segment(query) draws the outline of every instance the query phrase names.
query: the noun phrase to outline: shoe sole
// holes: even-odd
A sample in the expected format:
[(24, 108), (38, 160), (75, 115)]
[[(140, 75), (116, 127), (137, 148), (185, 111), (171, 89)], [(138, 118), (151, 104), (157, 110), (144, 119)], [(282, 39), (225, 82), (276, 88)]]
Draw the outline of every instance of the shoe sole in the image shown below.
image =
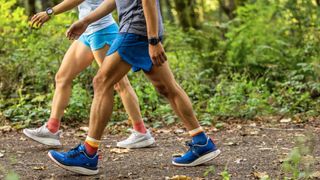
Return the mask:
[(190, 167), (195, 166), (206, 163), (207, 162), (212, 160), (218, 156), (221, 152), (219, 149), (213, 152), (211, 152), (200, 157), (191, 163), (187, 164), (183, 164), (177, 163), (173, 161), (172, 162), (173, 165), (177, 166)]
[(67, 166), (62, 164), (53, 158), (50, 152), (48, 152), (48, 155), (51, 160), (55, 163), (62, 168), (72, 172), (84, 175), (95, 175), (99, 173), (99, 172), (98, 168), (97, 170), (91, 170), (86, 168), (74, 166)]
[(117, 144), (117, 147), (122, 148), (132, 149), (143, 148), (147, 147), (155, 143), (155, 139), (153, 138), (151, 138), (140, 142), (128, 145), (121, 145)]
[(26, 136), (35, 141), (42, 144), (50, 146), (61, 146), (61, 145), (60, 141), (55, 139), (49, 138), (45, 138), (34, 136), (33, 134), (29, 134), (24, 128), (23, 132)]

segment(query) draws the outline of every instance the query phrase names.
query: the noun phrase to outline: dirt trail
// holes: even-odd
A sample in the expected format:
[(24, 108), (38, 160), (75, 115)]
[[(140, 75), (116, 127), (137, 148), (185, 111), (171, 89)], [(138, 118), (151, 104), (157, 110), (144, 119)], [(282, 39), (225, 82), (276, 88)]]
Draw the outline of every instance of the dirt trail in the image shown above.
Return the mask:
[[(106, 134), (103, 139), (102, 160), (100, 163), (100, 171), (99, 175), (90, 177), (77, 175), (71, 172), (66, 171), (58, 167), (51, 162), (47, 156), (48, 148), (26, 138), (23, 135), (20, 131), (0, 132), (0, 155), (3, 154), (3, 157), (0, 156), (0, 179), (4, 179), (4, 174), (11, 170), (15, 171), (23, 179), (113, 179), (165, 179), (177, 175), (185, 175), (197, 179), (221, 179), (220, 173), (226, 168), (232, 179), (256, 179), (254, 172), (265, 172), (273, 178), (281, 176), (281, 159), (284, 159), (294, 146), (296, 136), (303, 136), (309, 133), (314, 133), (316, 140), (316, 144), (314, 156), (316, 161), (314, 169), (320, 170), (320, 122), (315, 122), (301, 125), (287, 124), (260, 125), (251, 123), (243, 124), (236, 124), (228, 125), (225, 129), (214, 132), (213, 128), (209, 128), (209, 133), (214, 139), (223, 153), (213, 161), (205, 165), (189, 168), (171, 166), (171, 158), (172, 154), (185, 151), (184, 143), (188, 139), (188, 135), (181, 130), (173, 127), (169, 130), (165, 129), (161, 130), (153, 130), (153, 134), (156, 139), (156, 143), (153, 147), (137, 150), (132, 150), (128, 151), (124, 149), (120, 150), (115, 147), (116, 142), (126, 137), (126, 134), (110, 135)], [(74, 136), (74, 129), (66, 129), (63, 138), (64, 150), (71, 148), (83, 140), (84, 137)], [(209, 172), (205, 177), (205, 171)]]

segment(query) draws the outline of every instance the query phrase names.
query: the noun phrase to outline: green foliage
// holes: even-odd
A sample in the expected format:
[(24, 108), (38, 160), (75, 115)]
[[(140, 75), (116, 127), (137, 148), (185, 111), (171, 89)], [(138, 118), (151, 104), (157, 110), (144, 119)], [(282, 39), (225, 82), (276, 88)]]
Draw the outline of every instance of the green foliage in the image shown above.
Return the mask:
[(251, 118), (257, 115), (263, 115), (272, 114), (274, 110), (273, 109), (268, 102), (270, 94), (266, 86), (258, 81), (256, 82), (250, 80), (249, 81), (247, 77), (241, 76), (238, 74), (234, 74), (231, 80), (229, 80), (222, 76), (220, 83), (216, 87), (216, 92), (214, 96), (209, 99), (207, 111), (217, 116), (235, 116), (240, 117)]
[(228, 171), (226, 167), (224, 170), (225, 171), (223, 171), (219, 174), (221, 175), (223, 180), (230, 180), (231, 178), (231, 176)]
[(307, 137), (303, 137), (303, 136), (297, 138), (296, 146), (289, 154), (285, 160), (282, 165), (283, 170), (286, 174), (286, 178), (284, 179), (309, 179), (312, 174), (312, 171), (314, 167), (315, 163), (315, 159), (313, 155), (314, 154), (315, 140), (313, 136), (314, 135), (308, 135)]
[(51, 97), (52, 98), (51, 94), (34, 94), (31, 96), (30, 94), (24, 95), (23, 96), (20, 92), (20, 97), (16, 98), (12, 98), (6, 101), (2, 100), (1, 99), (1, 104), (5, 104), (7, 109), (3, 111), (3, 115), (12, 121), (16, 122), (21, 121), (25, 121), (28, 125), (30, 122), (35, 123), (44, 121), (49, 117), (50, 113), (48, 109), (46, 108), (47, 106), (47, 102), (50, 102)]
[(214, 174), (215, 173), (215, 169), (214, 166), (209, 166), (205, 171), (203, 174), (204, 177), (208, 177), (210, 174)]
[[(166, 34), (164, 43), (171, 68), (177, 80), (189, 96), (199, 119), (203, 125), (211, 125), (217, 123), (217, 128), (224, 124), (213, 121), (218, 117), (228, 117), (251, 118), (256, 116), (275, 115), (282, 115), (289, 116), (299, 113), (309, 116), (318, 116), (320, 111), (320, 63), (319, 59), (320, 45), (320, 34), (319, 30), (320, 18), (320, 7), (316, 5), (314, 1), (304, 0), (255, 0), (240, 4), (235, 12), (235, 18), (231, 20), (222, 15), (218, 7), (214, 7), (218, 3), (212, 4), (206, 2), (210, 7), (204, 8), (205, 12), (199, 29), (183, 29), (171, 22), (166, 21)], [(70, 44), (64, 36), (67, 26), (77, 18), (74, 12), (63, 14), (55, 17), (40, 29), (31, 29), (27, 22), (28, 17), (24, 13), (24, 9), (16, 6), (16, 0), (11, 0), (0, 3), (0, 110), (5, 117), (14, 122), (36, 123), (48, 119), (50, 112), (50, 108), (54, 87), (54, 78), (65, 52)], [(142, 73), (129, 73), (129, 77), (140, 101), (142, 116), (147, 118), (154, 127), (177, 122), (177, 118), (163, 97), (160, 97)], [(97, 70), (97, 66), (91, 66), (74, 81), (73, 94), (68, 107), (65, 112), (65, 120), (87, 120), (93, 94), (92, 85), (92, 79)], [(127, 118), (120, 98), (116, 94), (113, 117), (113, 121), (120, 121)], [(197, 7), (201, 9), (198, 3)]]
[(19, 178), (20, 180), (19, 175), (12, 171), (10, 171), (5, 178), (5, 180), (19, 180)]
[(264, 0), (258, 0), (254, 3), (249, 3), (245, 6), (238, 8), (237, 17), (230, 25), (230, 30), (226, 35), (228, 39), (226, 55), (230, 64), (238, 68), (244, 68), (252, 74), (259, 74), (264, 73), (263, 69), (276, 72), (283, 71), (290, 69), (297, 69), (298, 63), (315, 61), (318, 56), (320, 40), (317, 38), (318, 34), (317, 27), (319, 16), (317, 19), (319, 9), (311, 1), (307, 0), (296, 1), (288, 0), (281, 3), (276, 0), (262, 1)]
[(92, 99), (87, 89), (82, 88), (80, 84), (77, 84), (73, 86), (73, 93), (70, 100), (69, 105), (69, 109), (68, 107), (65, 111), (65, 118), (68, 119), (74, 119), (79, 120), (88, 119), (89, 117), (89, 111), (91, 106), (92, 100)]
[[(46, 23), (42, 29), (38, 29), (30, 28), (28, 24), (28, 18), (24, 13), (24, 9), (19, 7), (15, 8), (15, 0), (2, 2), (0, 6), (0, 44), (1, 48), (0, 55), (0, 92), (1, 90), (0, 99), (1, 104), (0, 108), (4, 116), (13, 121), (24, 121), (26, 124), (44, 121), (50, 116), (50, 104), (52, 97), (52, 93), (55, 74), (63, 56), (69, 44), (65, 37), (63, 39), (63, 34), (66, 29), (66, 25), (75, 20), (75, 14), (71, 13), (55, 17), (50, 22)], [(74, 109), (78, 106), (74, 106), (71, 110), (74, 116), (78, 115)], [(83, 119), (85, 111), (82, 109), (80, 114)], [(90, 102), (89, 100), (82, 103)]]

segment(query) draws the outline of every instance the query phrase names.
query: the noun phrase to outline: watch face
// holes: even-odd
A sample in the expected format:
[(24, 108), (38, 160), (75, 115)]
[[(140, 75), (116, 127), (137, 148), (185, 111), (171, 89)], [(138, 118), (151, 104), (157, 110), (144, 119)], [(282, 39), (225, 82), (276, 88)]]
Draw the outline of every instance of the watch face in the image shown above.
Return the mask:
[(46, 11), (48, 15), (52, 15), (53, 14), (53, 10), (50, 8), (49, 7)]

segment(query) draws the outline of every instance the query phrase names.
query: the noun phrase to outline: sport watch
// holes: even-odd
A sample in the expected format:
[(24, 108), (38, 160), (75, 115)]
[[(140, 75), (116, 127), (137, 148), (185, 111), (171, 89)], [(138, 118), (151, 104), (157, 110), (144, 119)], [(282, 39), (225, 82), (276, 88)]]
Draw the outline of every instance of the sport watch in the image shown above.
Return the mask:
[(154, 37), (152, 37), (148, 39), (148, 43), (151, 45), (155, 46), (156, 45), (161, 41), (160, 38)]
[(46, 12), (48, 16), (52, 16), (54, 13), (53, 9), (50, 7), (48, 8), (47, 8), (45, 12)]

